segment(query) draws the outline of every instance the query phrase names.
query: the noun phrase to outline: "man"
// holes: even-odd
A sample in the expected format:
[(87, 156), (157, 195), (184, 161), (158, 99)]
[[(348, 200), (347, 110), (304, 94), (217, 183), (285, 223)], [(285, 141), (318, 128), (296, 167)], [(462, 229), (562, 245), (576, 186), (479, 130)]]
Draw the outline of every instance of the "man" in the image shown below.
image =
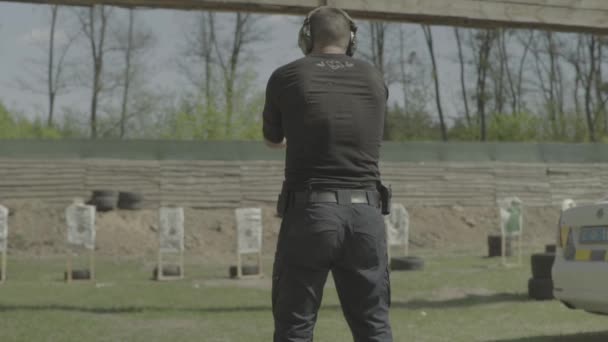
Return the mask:
[[(274, 341), (312, 341), (314, 328), (328, 274), (331, 269), (344, 314), (356, 342), (393, 341), (389, 320), (390, 293), (385, 226), (381, 210), (380, 181), (378, 162), (388, 92), (380, 74), (369, 64), (351, 57), (356, 45), (356, 25), (345, 11), (331, 7), (319, 7), (308, 15), (300, 33), (300, 47), (307, 56), (276, 70), (268, 81), (263, 128), (266, 143), (271, 147), (286, 148), (285, 180), (277, 209), (283, 217), (273, 271), (272, 301), (275, 324)], [(384, 204), (389, 201), (386, 194)]]

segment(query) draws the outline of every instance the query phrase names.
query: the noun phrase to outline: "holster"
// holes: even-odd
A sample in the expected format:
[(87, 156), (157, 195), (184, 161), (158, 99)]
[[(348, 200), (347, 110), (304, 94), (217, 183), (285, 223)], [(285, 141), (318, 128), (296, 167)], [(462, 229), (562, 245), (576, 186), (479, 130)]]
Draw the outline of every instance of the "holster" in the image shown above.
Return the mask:
[(392, 195), (392, 190), (390, 186), (388, 187), (380, 183), (378, 183), (378, 190), (380, 194), (381, 200), (381, 211), (383, 215), (389, 215), (391, 211)]

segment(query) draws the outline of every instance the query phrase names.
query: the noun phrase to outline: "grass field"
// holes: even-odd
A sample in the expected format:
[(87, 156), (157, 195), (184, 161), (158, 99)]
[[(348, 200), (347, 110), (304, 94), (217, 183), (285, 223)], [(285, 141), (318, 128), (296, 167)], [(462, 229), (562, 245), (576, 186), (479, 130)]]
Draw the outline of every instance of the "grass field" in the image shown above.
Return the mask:
[[(265, 279), (239, 282), (227, 279), (227, 265), (207, 265), (201, 260), (188, 259), (187, 280), (162, 283), (150, 281), (152, 264), (148, 261), (98, 258), (98, 283), (64, 284), (63, 279), (63, 259), (47, 259), (18, 258), (10, 260), (9, 281), (0, 287), (0, 341), (222, 341), (271, 342), (272, 320), (270, 309), (270, 281), (267, 275)], [(527, 264), (520, 268), (506, 269), (499, 266), (498, 260), (460, 255), (442, 256), (419, 252), (425, 257), (427, 265), (423, 272), (392, 272), (392, 319), (395, 341), (467, 341), (535, 342), (540, 341), (608, 341), (608, 318), (569, 310), (556, 301), (538, 302), (528, 300), (526, 292), (530, 269)], [(335, 291), (330, 280), (315, 333), (315, 341), (353, 341), (341, 313)]]

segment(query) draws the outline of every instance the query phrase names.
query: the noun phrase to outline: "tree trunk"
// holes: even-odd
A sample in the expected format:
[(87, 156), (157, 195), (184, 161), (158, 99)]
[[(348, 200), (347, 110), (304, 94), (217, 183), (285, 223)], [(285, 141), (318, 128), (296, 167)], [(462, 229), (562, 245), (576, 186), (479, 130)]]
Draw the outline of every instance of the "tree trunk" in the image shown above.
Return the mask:
[(465, 116), (468, 127), (472, 125), (468, 98), (466, 85), (465, 70), (465, 62), (463, 54), (462, 43), (459, 29), (454, 27), (454, 33), (456, 38), (460, 68), (460, 75), (461, 89), (463, 101), (465, 109)]
[(55, 36), (56, 24), (58, 13), (59, 6), (54, 4), (51, 8), (51, 24), (49, 42), (48, 76), (48, 96), (49, 104), (47, 122), (47, 127), (52, 127), (56, 94), (56, 90), (54, 86), (54, 48)]
[(428, 48), (432, 63), (432, 72), (435, 88), (435, 96), (438, 113), (440, 121), (440, 125), (442, 138), (443, 142), (448, 141), (447, 131), (442, 107), (439, 77), (437, 65), (434, 50), (434, 46), (433, 39), (432, 30), (430, 26), (423, 25), (422, 27), (424, 32)]
[(131, 79), (131, 63), (133, 43), (134, 10), (130, 8), (129, 13), (129, 24), (127, 41), (127, 45), (125, 53), (125, 65), (123, 90), (122, 99), (121, 113), (120, 130), (120, 139), (124, 139), (125, 135), (127, 115), (128, 113), (128, 104), (129, 94)]

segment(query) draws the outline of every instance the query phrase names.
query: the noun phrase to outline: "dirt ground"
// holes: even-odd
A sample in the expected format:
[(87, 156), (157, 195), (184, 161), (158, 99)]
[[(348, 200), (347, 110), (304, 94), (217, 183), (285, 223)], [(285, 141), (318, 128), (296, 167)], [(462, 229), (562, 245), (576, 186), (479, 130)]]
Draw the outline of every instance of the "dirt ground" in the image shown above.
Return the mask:
[[(487, 252), (487, 234), (498, 233), (498, 210), (493, 208), (455, 207), (422, 207), (408, 209), (410, 216), (410, 244), (412, 249), (439, 250), (446, 249), (468, 251), (482, 255)], [(40, 202), (26, 201), (2, 203), (12, 211), (9, 217), (9, 243), (10, 253), (25, 255), (40, 256), (61, 254), (65, 251), (66, 231), (64, 209), (47, 206)], [(156, 253), (158, 244), (158, 213), (153, 210), (127, 211), (120, 210), (107, 213), (98, 213), (96, 220), (97, 234), (97, 250), (99, 255), (128, 256), (142, 256)], [(199, 210), (185, 209), (186, 244), (187, 253), (213, 260), (224, 260), (234, 258), (236, 245), (236, 222), (233, 209)], [(553, 243), (559, 212), (558, 208), (527, 208), (525, 212), (524, 235), (526, 245), (537, 246)], [(267, 205), (263, 208), (264, 218), (264, 254), (273, 255), (281, 220), (275, 217), (273, 207)]]

